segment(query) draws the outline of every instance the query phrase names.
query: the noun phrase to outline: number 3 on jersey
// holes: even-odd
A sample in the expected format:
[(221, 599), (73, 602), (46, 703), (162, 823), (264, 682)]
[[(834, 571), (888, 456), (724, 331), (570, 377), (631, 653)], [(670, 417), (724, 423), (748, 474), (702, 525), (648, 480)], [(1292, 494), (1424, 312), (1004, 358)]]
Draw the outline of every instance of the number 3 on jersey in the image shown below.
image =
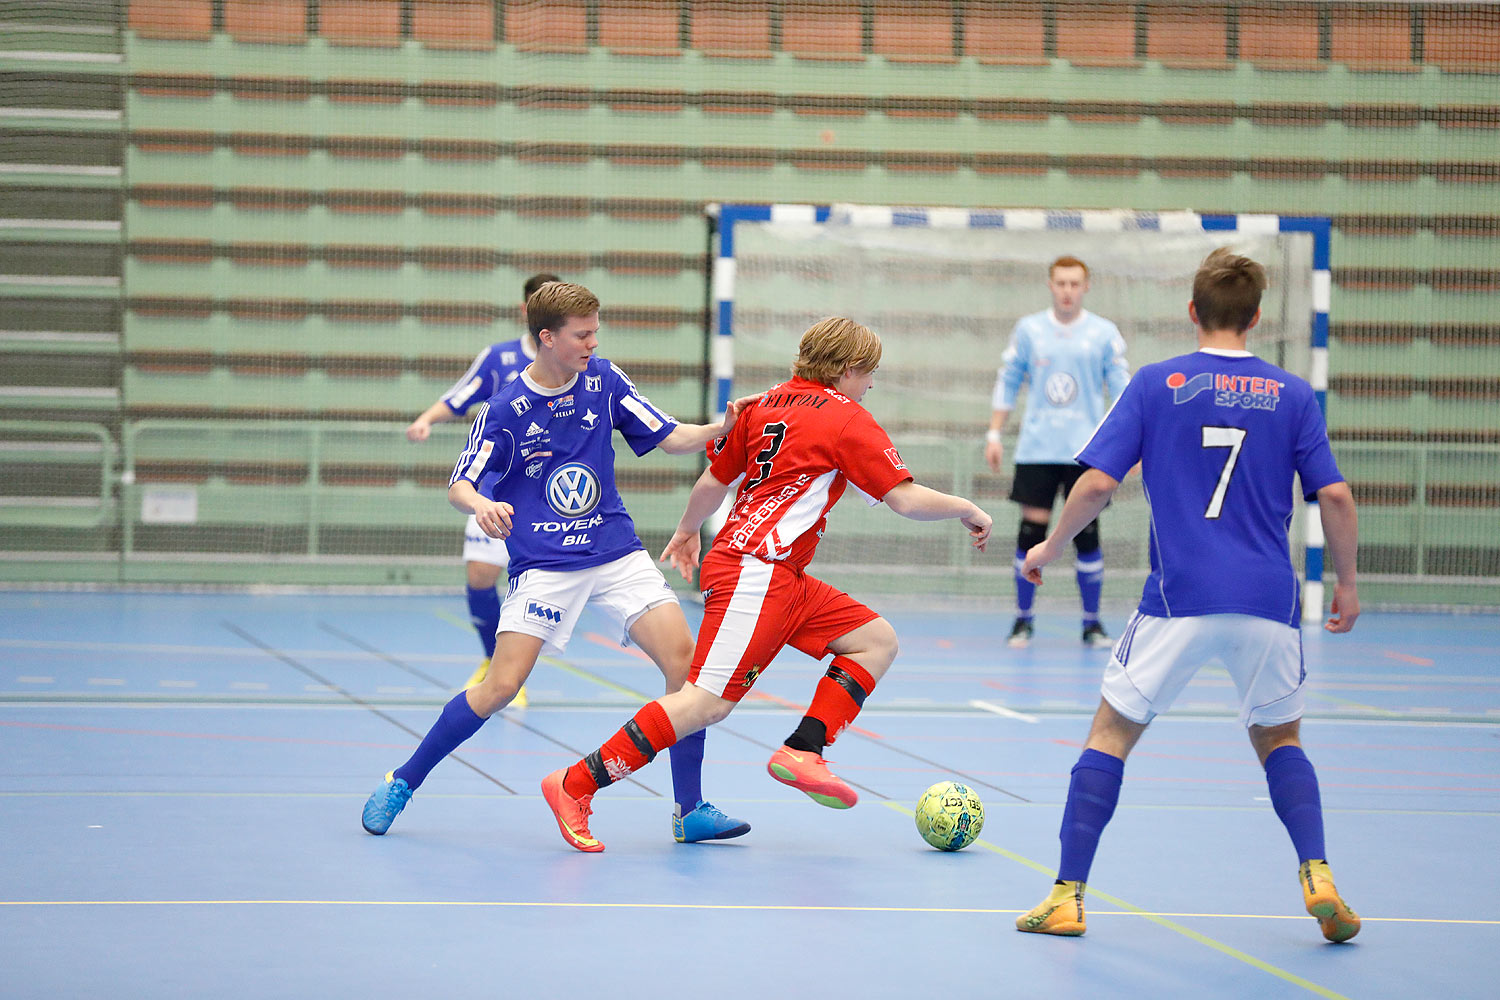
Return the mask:
[(1244, 428), (1205, 425), (1201, 427), (1202, 435), (1202, 448), (1230, 448), (1229, 453), (1219, 477), (1217, 484), (1204, 515), (1205, 519), (1217, 519), (1221, 514), (1225, 497), (1236, 467), (1247, 432)]
[(787, 428), (784, 422), (765, 423), (762, 433), (769, 440), (765, 447), (755, 455), (754, 461), (759, 466), (754, 476), (743, 485), (743, 490), (748, 490), (765, 481), (771, 474), (773, 460), (783, 443)]

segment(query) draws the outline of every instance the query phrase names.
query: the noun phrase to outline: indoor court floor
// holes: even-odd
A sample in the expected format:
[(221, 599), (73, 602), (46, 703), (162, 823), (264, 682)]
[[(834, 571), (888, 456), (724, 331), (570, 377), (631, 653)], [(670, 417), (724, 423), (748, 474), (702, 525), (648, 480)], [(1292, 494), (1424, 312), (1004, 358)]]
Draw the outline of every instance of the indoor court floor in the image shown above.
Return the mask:
[[(365, 834), (358, 813), (382, 774), (402, 761), (479, 659), (461, 594), (200, 593), (1, 590), (0, 623), (0, 997), (437, 997), (780, 998), (897, 997), (1495, 997), (1500, 957), (1500, 621), (1494, 616), (1367, 612), (1349, 636), (1304, 632), (1310, 682), (1304, 742), (1321, 779), (1332, 871), (1365, 927), (1351, 944), (1327, 945), (1302, 909), (1293, 850), (1269, 804), (1262, 773), (1232, 712), (1233, 690), (1223, 670), (1209, 666), (1138, 746), (1092, 873), (1087, 936), (1068, 940), (1017, 934), (1012, 920), (1044, 896), (1054, 872), (1062, 798), (1095, 704), (1106, 652), (1081, 648), (1072, 597), (1042, 604), (1031, 649), (1006, 649), (1009, 617), (893, 610), (903, 652), (856, 724), (827, 754), (862, 796), (854, 810), (830, 811), (768, 777), (764, 763), (794, 725), (823, 668), (793, 651), (769, 667), (740, 711), (708, 733), (704, 788), (717, 806), (754, 824), (743, 839), (685, 846), (672, 841), (670, 771), (664, 759), (596, 797), (593, 830), (609, 849), (587, 856), (565, 846), (537, 789), (540, 778), (594, 748), (661, 687), (656, 668), (587, 615), (563, 659), (545, 658), (531, 678), (529, 708), (504, 710), (433, 774), (384, 838)], [(960, 853), (932, 851), (917, 835), (910, 810), (925, 787), (949, 777), (971, 783), (988, 808), (981, 840)], [(1105, 623), (1118, 632), (1129, 608), (1118, 607)]]

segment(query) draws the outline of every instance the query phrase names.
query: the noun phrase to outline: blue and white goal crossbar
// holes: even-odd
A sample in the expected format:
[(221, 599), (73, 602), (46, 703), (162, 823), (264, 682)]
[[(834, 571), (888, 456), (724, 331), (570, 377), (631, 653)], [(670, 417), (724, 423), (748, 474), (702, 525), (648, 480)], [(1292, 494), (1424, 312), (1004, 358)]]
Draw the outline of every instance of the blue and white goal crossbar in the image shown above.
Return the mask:
[[(717, 245), (712, 278), (716, 328), (713, 334), (712, 367), (717, 386), (717, 409), (722, 414), (731, 399), (733, 368), (733, 329), (736, 273), (735, 228), (739, 223), (825, 224), (838, 213), (839, 222), (870, 227), (902, 227), (1028, 231), (1074, 231), (1093, 233), (1132, 231), (1181, 232), (1237, 232), (1249, 234), (1306, 233), (1312, 237), (1313, 253), (1310, 382), (1326, 420), (1329, 333), (1331, 221), (1328, 217), (1257, 214), (1218, 215), (1187, 212), (1141, 212), (1113, 210), (978, 209), (900, 207), (856, 205), (841, 206), (792, 204), (725, 204), (717, 207)], [(1304, 622), (1321, 619), (1323, 605), (1324, 538), (1316, 503), (1311, 503), (1305, 525), (1305, 581), (1303, 591)]]

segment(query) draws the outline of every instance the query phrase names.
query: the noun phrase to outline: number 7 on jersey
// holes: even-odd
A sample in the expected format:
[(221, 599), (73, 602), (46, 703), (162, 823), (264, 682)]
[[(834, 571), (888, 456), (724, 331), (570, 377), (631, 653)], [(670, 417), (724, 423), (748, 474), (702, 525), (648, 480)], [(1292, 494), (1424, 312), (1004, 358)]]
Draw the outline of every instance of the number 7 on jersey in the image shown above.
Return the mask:
[(1207, 508), (1204, 515), (1205, 519), (1217, 519), (1221, 514), (1225, 497), (1236, 467), (1247, 432), (1244, 428), (1206, 425), (1201, 427), (1203, 448), (1229, 448), (1230, 450)]

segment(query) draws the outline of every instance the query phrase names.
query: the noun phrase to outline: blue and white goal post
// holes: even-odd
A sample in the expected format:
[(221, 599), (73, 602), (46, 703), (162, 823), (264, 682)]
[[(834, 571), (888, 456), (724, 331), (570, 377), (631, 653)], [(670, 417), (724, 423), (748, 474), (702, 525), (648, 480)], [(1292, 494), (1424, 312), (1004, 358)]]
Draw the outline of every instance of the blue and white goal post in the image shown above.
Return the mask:
[[(1211, 248), (1229, 243), (1260, 261), (1277, 258), (1266, 300), (1282, 311), (1277, 317), (1265, 303), (1255, 348), (1281, 351), (1277, 363), (1307, 377), (1327, 418), (1331, 221), (1328, 217), (1112, 210), (971, 209), (855, 205), (726, 204), (707, 207), (713, 240), (711, 362), (720, 414), (730, 402), (736, 363), (737, 308), (743, 330), (800, 323), (798, 295), (814, 317), (844, 310), (876, 328), (887, 341), (887, 371), (899, 364), (888, 335), (891, 316), (917, 327), (928, 317), (911, 313), (909, 302), (924, 300), (926, 289), (893, 291), (883, 307), (874, 302), (906, 265), (883, 257), (883, 267), (846, 304), (839, 301), (838, 283), (845, 277), (845, 257), (837, 267), (818, 266), (815, 279), (798, 281), (797, 260), (826, 262), (843, 251), (829, 243), (865, 240), (857, 255), (899, 253), (904, 239), (923, 244), (909, 260), (912, 268), (930, 277), (946, 249), (932, 249), (932, 239), (966, 257), (955, 269), (970, 271), (970, 288), (980, 289), (989, 278), (979, 257), (988, 246), (1023, 247), (1037, 258), (1009, 262), (1028, 284), (1023, 292), (1033, 303), (1042, 295), (1043, 257), (1059, 245), (1087, 260), (1097, 255), (1113, 266), (1091, 270), (1090, 302), (1101, 295), (1099, 312), (1115, 320), (1127, 337), (1132, 367), (1186, 350), (1181, 339), (1193, 270)], [(1324, 538), (1315, 502), (1302, 511), (1304, 547), (1303, 621), (1319, 620), (1324, 606)], [(1012, 301), (992, 306), (990, 315), (975, 315), (1001, 343), (1020, 312), (1020, 290)], [(1135, 328), (1115, 314), (1119, 301), (1170, 298), (1170, 306), (1145, 306)], [(1157, 257), (1189, 291), (1186, 295), (1165, 276), (1143, 276), (1142, 265)], [(1172, 329), (1173, 347), (1132, 333), (1164, 326)], [(977, 382), (986, 364), (992, 380), (998, 349), (980, 365), (970, 362), (969, 382)], [(1101, 289), (1100, 276), (1112, 271), (1119, 290), (1113, 300)], [(785, 233), (786, 257), (767, 264), (779, 241)], [(975, 417), (976, 437), (988, 413)], [(1267, 343), (1280, 322), (1280, 340)]]

